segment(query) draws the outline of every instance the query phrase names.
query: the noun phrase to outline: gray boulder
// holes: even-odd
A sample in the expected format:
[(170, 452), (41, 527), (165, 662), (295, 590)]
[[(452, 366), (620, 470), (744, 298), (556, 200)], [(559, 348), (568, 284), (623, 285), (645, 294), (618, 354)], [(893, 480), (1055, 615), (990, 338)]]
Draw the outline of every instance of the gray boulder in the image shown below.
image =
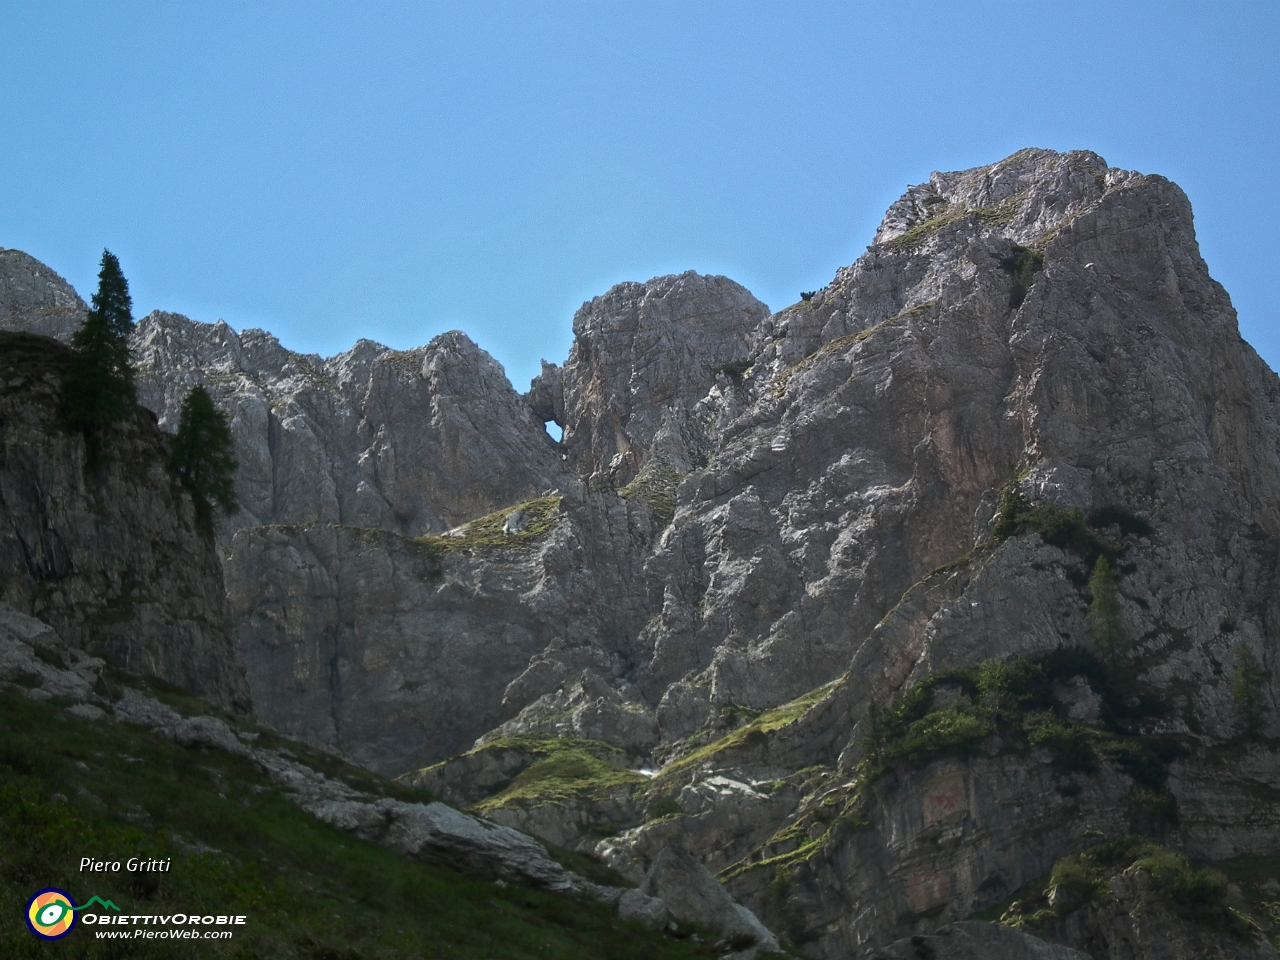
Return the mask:
[(697, 859), (680, 847), (672, 845), (664, 848), (654, 861), (639, 890), (645, 894), (662, 900), (671, 916), (679, 923), (701, 924), (730, 940), (752, 941), (750, 946), (759, 953), (780, 950), (778, 940), (751, 911), (735, 901), (724, 888)]

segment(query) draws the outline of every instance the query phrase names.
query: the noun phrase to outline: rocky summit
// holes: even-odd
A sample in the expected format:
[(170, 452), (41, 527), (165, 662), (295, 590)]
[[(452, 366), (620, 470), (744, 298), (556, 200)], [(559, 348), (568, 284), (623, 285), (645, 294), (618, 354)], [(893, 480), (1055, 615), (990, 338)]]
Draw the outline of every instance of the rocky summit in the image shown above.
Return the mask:
[[(229, 623), (224, 674), (198, 664), (214, 646), (192, 639), (191, 681), (234, 701), (241, 669), (258, 720), (503, 825), (596, 858), (639, 885), (682, 863), (682, 892), (662, 891), (667, 906), (698, 898), (741, 926), (742, 949), (776, 945), (809, 957), (1271, 957), (1280, 916), (1280, 726), (1275, 665), (1280, 623), (1280, 381), (1240, 337), (1231, 300), (1200, 259), (1188, 198), (1166, 178), (1112, 168), (1096, 154), (1027, 149), (990, 166), (933, 175), (891, 205), (865, 254), (820, 289), (775, 314), (732, 280), (689, 273), (618, 285), (576, 312), (571, 353), (518, 394), (492, 357), (458, 331), (406, 352), (363, 341), (334, 358), (294, 354), (268, 334), (156, 312), (139, 322), (133, 344), (141, 402), (171, 431), (187, 390), (202, 383), (231, 419), (241, 512), (218, 523), (208, 622)], [(0, 325), (66, 339), (84, 305), (51, 270), (17, 251), (0, 251)], [(5, 569), (4, 602), (72, 633), (88, 587), (58, 591), (14, 562)], [(162, 654), (105, 646), (130, 669), (177, 677)], [(19, 468), (5, 455), (6, 508)], [(46, 543), (42, 572), (63, 556)]]

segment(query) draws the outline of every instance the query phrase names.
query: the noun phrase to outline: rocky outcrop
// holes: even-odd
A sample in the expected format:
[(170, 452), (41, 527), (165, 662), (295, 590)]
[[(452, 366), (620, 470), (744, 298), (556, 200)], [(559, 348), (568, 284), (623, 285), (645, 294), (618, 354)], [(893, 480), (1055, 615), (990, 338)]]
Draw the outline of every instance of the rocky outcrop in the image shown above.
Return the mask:
[(255, 528), (239, 532), (227, 557), (228, 588), (240, 627), (239, 640), (260, 715), (283, 731), (345, 752), (371, 768), (392, 776), (465, 750), (478, 736), (571, 677), (589, 669), (611, 677), (623, 672), (629, 638), (626, 618), (619, 624), (615, 614), (640, 603), (637, 553), (648, 534), (644, 508), (585, 492), (578, 484), (561, 496), (518, 504), (439, 537), (409, 538), (383, 531), (327, 525)]
[(6, 523), (0, 529), (0, 601), (49, 623), (68, 644), (101, 657), (128, 672), (158, 677), (221, 705), (245, 711), (250, 707), (243, 666), (235, 653), (229, 608), (213, 543), (198, 530), (194, 505), (169, 465), (164, 437), (147, 411), (141, 409), (102, 438), (104, 463), (89, 467), (84, 437), (63, 428), (59, 412), (61, 381), (71, 359), (68, 348), (48, 338), (6, 332), (0, 336), (0, 505)]
[(727, 938), (744, 953), (749, 947), (752, 957), (762, 952), (777, 952), (780, 948), (776, 937), (746, 908), (734, 901), (715, 878), (688, 852), (676, 846), (667, 846), (656, 858), (640, 888), (646, 895), (663, 900), (670, 914), (678, 921), (688, 923), (704, 923)]
[(740, 375), (749, 353), (749, 338), (769, 311), (745, 289), (727, 278), (686, 273), (638, 283), (623, 283), (580, 307), (573, 320), (574, 343), (563, 369), (548, 365), (533, 383), (531, 395), (542, 417), (566, 427), (563, 442), (570, 465), (578, 475), (620, 488), (634, 480), (654, 458), (683, 474), (704, 461), (715, 442), (696, 408), (720, 377)]
[(942, 927), (932, 935), (918, 935), (897, 942), (867, 955), (866, 960), (1008, 960), (1086, 960), (1090, 955), (1064, 946), (1049, 943), (1019, 931), (991, 924), (972, 922), (958, 922)]
[(83, 321), (88, 308), (71, 286), (47, 266), (22, 251), (0, 248), (0, 330), (34, 333), (67, 342)]
[(66, 711), (83, 722), (131, 724), (192, 750), (217, 751), (245, 759), (269, 776), (283, 794), (326, 825), (419, 861), (445, 867), (467, 877), (491, 880), (501, 885), (513, 883), (612, 906), (621, 920), (688, 936), (675, 921), (720, 935), (714, 951), (733, 960), (755, 960), (762, 950), (778, 947), (776, 940), (747, 909), (735, 903), (695, 859), (677, 851), (660, 860), (643, 890), (595, 882), (561, 865), (540, 841), (510, 828), (468, 814), (438, 802), (411, 802), (385, 796), (387, 785), (361, 774), (359, 790), (342, 778), (356, 771), (326, 757), (328, 775), (300, 760), (273, 735), (269, 746), (259, 744), (264, 732), (239, 719), (234, 726), (207, 714), (185, 715), (139, 688), (103, 683), (104, 662), (70, 645), (46, 624), (0, 604), (0, 695), (69, 702)]
[(1130, 956), (1163, 960), (1272, 960), (1278, 952), (1248, 916), (1248, 908), (1238, 887), (1228, 886), (1230, 904), (1189, 903), (1185, 892), (1180, 900), (1169, 897), (1147, 867), (1136, 865), (1110, 878), (1105, 887), (1105, 894), (1086, 897), (1086, 892), (1060, 885), (1051, 888), (1046, 899), (1048, 906), (1035, 921), (1011, 911), (1010, 922), (1038, 926), (1045, 937), (1072, 945), (1098, 960), (1121, 960)]

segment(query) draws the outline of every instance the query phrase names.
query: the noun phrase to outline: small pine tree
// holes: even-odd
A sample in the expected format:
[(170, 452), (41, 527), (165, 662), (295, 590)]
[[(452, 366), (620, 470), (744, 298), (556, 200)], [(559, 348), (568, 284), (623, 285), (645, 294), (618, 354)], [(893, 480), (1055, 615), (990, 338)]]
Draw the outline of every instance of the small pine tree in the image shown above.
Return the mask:
[(134, 408), (136, 397), (128, 337), (133, 328), (127, 282), (120, 270), (118, 258), (104, 250), (99, 277), (99, 289), (92, 299), (93, 308), (72, 338), (73, 356), (71, 366), (63, 380), (63, 415), (68, 427), (85, 432), (91, 461), (101, 459), (100, 434), (103, 429), (126, 418)]
[(1233, 676), (1232, 693), (1239, 713), (1243, 735), (1256, 738), (1263, 731), (1265, 715), (1265, 686), (1268, 676), (1251, 650), (1242, 643), (1237, 645), (1236, 652), (1238, 663)]
[(184, 484), (191, 492), (201, 519), (207, 522), (211, 519), (212, 505), (217, 504), (225, 514), (235, 513), (239, 508), (234, 491), (233, 476), (237, 465), (232, 452), (231, 432), (225, 415), (215, 407), (204, 386), (196, 386), (188, 395), (181, 408), (178, 431), (173, 443), (172, 462)]
[(1105, 656), (1112, 660), (1116, 659), (1126, 646), (1126, 640), (1114, 571), (1108, 558), (1104, 555), (1097, 558), (1089, 583), (1092, 599), (1088, 612), (1087, 620), (1092, 636)]

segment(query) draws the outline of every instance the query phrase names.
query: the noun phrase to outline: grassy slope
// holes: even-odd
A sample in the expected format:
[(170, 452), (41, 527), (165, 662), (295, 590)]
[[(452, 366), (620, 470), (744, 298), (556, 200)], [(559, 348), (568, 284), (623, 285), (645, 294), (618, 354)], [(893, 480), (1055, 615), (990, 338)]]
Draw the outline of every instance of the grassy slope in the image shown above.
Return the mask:
[[(115, 901), (126, 913), (203, 912), (248, 914), (249, 921), (232, 940), (216, 944), (98, 941), (83, 924), (56, 947), (59, 957), (211, 956), (348, 960), (400, 957), (447, 958), (672, 958), (705, 955), (706, 948), (690, 939), (677, 941), (617, 922), (608, 908), (521, 888), (465, 879), (450, 871), (417, 863), (330, 829), (295, 806), (251, 762), (216, 751), (189, 750), (123, 724), (79, 721), (53, 703), (36, 703), (0, 692), (0, 915), (0, 956), (44, 957), (51, 951), (28, 932), (20, 919), (26, 899), (38, 888), (58, 885), (83, 902), (94, 894)], [(80, 856), (125, 859), (131, 856), (173, 857), (172, 871), (161, 875), (79, 874)]]

